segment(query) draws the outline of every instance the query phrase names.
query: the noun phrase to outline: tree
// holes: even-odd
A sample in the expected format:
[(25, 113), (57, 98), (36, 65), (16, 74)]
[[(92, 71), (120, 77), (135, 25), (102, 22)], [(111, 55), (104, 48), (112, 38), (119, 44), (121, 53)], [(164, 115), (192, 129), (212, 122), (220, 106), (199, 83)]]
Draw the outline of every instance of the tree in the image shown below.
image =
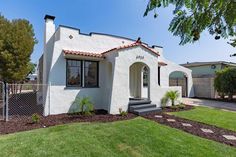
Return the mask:
[(158, 17), (157, 9), (161, 7), (167, 7), (170, 5), (174, 5), (173, 15), (174, 16), (169, 26), (169, 31), (173, 33), (174, 36), (179, 36), (181, 40), (179, 45), (183, 45), (187, 43), (192, 43), (200, 39), (200, 35), (204, 30), (208, 30), (209, 34), (214, 35), (216, 40), (223, 38), (235, 38), (230, 40), (229, 44), (235, 47), (236, 43), (236, 1), (232, 0), (149, 0), (144, 16), (147, 16), (150, 11), (154, 11), (154, 18)]
[(5, 81), (11, 83), (18, 83), (25, 79), (32, 69), (32, 67), (30, 61), (30, 57), (33, 51), (34, 46), (37, 42), (34, 32), (32, 24), (30, 24), (28, 20), (22, 19), (18, 19), (10, 21), (5, 18), (3, 17), (5, 16), (0, 15), (0, 74), (4, 82)]
[(226, 68), (222, 70), (216, 72), (216, 77), (214, 81), (214, 85), (215, 89), (219, 92), (222, 97), (224, 97), (224, 95), (228, 95), (228, 99), (231, 100), (232, 100), (234, 94), (236, 94), (236, 68)]
[(37, 64), (30, 62), (28, 65), (28, 71), (29, 71), (28, 75), (31, 74), (35, 73)]

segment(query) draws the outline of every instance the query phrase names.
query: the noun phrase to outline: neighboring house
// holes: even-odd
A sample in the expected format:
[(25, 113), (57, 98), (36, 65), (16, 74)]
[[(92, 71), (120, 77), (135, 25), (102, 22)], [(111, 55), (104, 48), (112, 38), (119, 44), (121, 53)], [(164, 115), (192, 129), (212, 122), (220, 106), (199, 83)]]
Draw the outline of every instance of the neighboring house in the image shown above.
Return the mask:
[(195, 97), (212, 98), (217, 98), (218, 96), (218, 95), (214, 88), (214, 80), (216, 71), (221, 70), (227, 67), (235, 67), (236, 69), (236, 63), (221, 61), (217, 61), (213, 62), (197, 62), (182, 64), (181, 65), (192, 70), (193, 82), (194, 87), (194, 91)]
[[(164, 48), (157, 46), (150, 47), (146, 44), (141, 42), (140, 37), (137, 41), (123, 37), (112, 35), (96, 33), (84, 34), (78, 29), (60, 25), (56, 30), (54, 22), (55, 17), (47, 15), (45, 17), (45, 39), (43, 56), (39, 62), (38, 76), (39, 80), (43, 80), (43, 84), (48, 85), (43, 89), (45, 109), (44, 114), (58, 114), (73, 111), (75, 107), (73, 103), (76, 97), (82, 97), (89, 96), (93, 102), (96, 109), (102, 109), (107, 110), (110, 114), (115, 114), (119, 113), (119, 108), (127, 112), (130, 103), (137, 102), (141, 104), (148, 99), (159, 108), (161, 104), (161, 99), (168, 90), (177, 90), (181, 92), (181, 87), (169, 87), (169, 74), (174, 71), (182, 71), (188, 76), (188, 87), (187, 96), (193, 97), (192, 80), (191, 70), (165, 59), (162, 52)], [(145, 108), (145, 111), (153, 111), (157, 107)]]
[(26, 80), (31, 81), (37, 81), (37, 74), (35, 73), (33, 74), (29, 74), (26, 78)]

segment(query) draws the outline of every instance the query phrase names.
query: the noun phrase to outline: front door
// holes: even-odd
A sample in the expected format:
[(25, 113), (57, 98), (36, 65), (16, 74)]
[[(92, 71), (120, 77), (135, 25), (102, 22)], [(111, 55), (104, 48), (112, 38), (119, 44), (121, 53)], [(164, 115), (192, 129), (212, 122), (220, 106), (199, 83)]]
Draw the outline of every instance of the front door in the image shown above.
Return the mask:
[(138, 62), (131, 65), (129, 71), (130, 69), (129, 84), (130, 94), (130, 98), (136, 99), (140, 99), (147, 98), (149, 99), (149, 70), (148, 66), (143, 63)]

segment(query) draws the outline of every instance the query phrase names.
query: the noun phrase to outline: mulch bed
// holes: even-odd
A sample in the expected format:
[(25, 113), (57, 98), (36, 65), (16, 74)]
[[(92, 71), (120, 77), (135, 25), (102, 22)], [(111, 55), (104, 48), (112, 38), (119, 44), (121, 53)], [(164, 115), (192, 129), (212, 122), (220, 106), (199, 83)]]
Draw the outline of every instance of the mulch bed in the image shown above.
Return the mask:
[(17, 132), (30, 130), (39, 128), (43, 128), (58, 125), (70, 123), (79, 122), (109, 122), (125, 120), (132, 119), (136, 117), (138, 117), (137, 116), (131, 113), (129, 113), (125, 116), (107, 114), (105, 111), (101, 110), (95, 112), (95, 114), (91, 115), (78, 115), (66, 114), (52, 115), (45, 117), (41, 116), (40, 119), (39, 123), (32, 123), (31, 117), (26, 118), (22, 119), (16, 118), (11, 120), (7, 122), (3, 121), (0, 121), (0, 134), (5, 134)]
[(174, 112), (185, 111), (189, 110), (194, 109), (194, 106), (187, 105), (183, 105), (186, 107), (182, 108), (177, 107), (179, 108), (173, 108), (170, 106), (164, 107), (162, 108), (162, 112)]
[[(236, 147), (236, 140), (229, 140), (223, 137), (222, 135), (231, 135), (236, 136), (236, 132), (225, 129), (210, 125), (199, 122), (189, 120), (182, 118), (177, 117), (173, 115), (171, 115), (164, 113), (159, 113), (154, 113), (143, 116), (146, 118), (165, 125), (185, 131), (185, 132), (211, 140), (213, 140), (222, 143), (232, 146)], [(201, 128), (208, 129), (212, 130), (214, 133), (204, 133), (201, 129)], [(187, 126), (183, 126), (182, 123), (187, 123), (192, 125), (192, 127)], [(177, 120), (174, 122), (170, 122), (166, 120), (168, 119), (173, 119)], [(161, 118), (156, 118), (155, 115), (160, 115), (163, 117)]]

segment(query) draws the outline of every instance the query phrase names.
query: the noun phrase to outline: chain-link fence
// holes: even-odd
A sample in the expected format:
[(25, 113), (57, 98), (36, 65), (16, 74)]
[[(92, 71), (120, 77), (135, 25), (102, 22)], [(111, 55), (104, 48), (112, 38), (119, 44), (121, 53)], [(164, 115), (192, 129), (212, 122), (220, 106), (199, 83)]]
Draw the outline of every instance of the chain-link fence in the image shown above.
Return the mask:
[(6, 84), (7, 88), (6, 93), (7, 91), (7, 97), (5, 105), (7, 109), (7, 112), (5, 113), (6, 117), (7, 120), (18, 119), (25, 119), (30, 118), (33, 114), (37, 114), (41, 116), (43, 116), (44, 110), (43, 94), (43, 90), (46, 85), (38, 84)]
[(4, 120), (4, 103), (5, 105), (4, 101), (5, 97), (5, 92), (4, 83), (2, 82), (0, 82), (0, 120)]

